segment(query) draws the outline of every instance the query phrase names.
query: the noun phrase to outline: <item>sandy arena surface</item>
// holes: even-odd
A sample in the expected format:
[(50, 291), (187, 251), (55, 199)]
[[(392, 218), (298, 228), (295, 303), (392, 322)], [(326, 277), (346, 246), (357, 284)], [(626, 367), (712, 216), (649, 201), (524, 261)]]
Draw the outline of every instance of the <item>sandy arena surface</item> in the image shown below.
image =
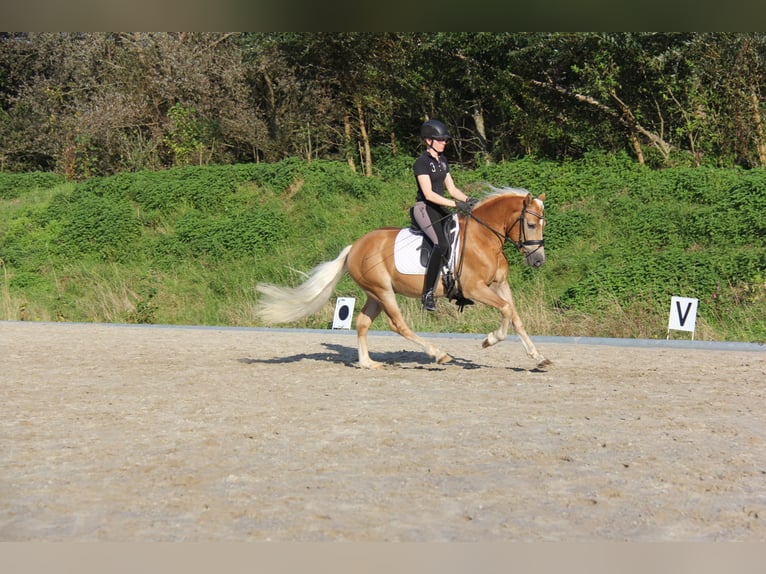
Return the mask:
[(301, 331), (0, 322), (0, 541), (766, 541), (766, 351), (718, 350), (552, 342), (536, 344), (554, 364), (539, 372), (515, 339), (481, 350), (481, 337), (427, 337), (456, 358), (450, 365), (436, 365), (404, 339), (385, 332), (370, 335), (371, 358), (390, 363), (372, 372), (356, 367), (356, 334), (345, 331)]

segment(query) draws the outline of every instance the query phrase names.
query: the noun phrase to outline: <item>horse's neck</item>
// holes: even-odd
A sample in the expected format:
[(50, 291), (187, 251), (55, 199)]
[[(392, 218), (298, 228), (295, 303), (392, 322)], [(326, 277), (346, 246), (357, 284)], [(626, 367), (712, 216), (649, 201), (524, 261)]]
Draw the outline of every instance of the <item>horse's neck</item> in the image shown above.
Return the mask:
[(492, 229), (495, 233), (505, 237), (510, 230), (514, 221), (518, 218), (521, 213), (521, 207), (522, 203), (508, 200), (504, 201), (500, 198), (474, 211), (476, 217)]

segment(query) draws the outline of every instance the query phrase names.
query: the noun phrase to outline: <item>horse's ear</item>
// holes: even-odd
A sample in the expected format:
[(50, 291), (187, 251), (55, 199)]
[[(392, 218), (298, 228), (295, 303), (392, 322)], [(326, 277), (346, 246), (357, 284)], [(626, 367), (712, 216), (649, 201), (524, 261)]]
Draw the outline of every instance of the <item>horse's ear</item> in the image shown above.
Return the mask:
[(528, 192), (524, 199), (524, 206), (528, 206), (533, 202), (534, 198), (532, 194)]
[(541, 200), (539, 201), (544, 201), (545, 199), (545, 193), (543, 193), (539, 195), (537, 199)]

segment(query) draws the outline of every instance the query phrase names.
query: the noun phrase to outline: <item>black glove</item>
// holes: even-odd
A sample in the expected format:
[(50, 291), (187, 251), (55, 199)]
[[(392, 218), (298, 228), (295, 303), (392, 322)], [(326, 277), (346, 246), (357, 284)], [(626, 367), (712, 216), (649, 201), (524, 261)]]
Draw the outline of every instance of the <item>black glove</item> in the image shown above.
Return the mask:
[(456, 209), (459, 214), (464, 215), (469, 215), (477, 201), (473, 198), (469, 198), (465, 201), (456, 200)]

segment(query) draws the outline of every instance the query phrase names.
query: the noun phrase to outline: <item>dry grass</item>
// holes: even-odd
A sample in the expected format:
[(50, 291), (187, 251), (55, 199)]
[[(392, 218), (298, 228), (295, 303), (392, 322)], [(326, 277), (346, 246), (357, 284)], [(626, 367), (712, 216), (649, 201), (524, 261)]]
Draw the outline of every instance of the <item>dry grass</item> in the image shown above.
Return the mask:
[[(51, 277), (53, 288), (25, 297), (16, 296), (10, 287), (11, 272), (0, 259), (0, 319), (9, 320), (201, 324), (206, 325), (259, 326), (254, 311), (257, 297), (253, 282), (241, 273), (227, 277), (215, 276), (215, 280), (229, 287), (219, 294), (209, 284), (213, 278), (200, 271), (183, 270), (185, 274), (167, 272), (148, 281), (146, 270), (130, 269), (116, 265), (94, 265), (77, 264), (58, 271)], [(516, 305), (529, 336), (605, 337), (609, 338), (680, 339), (692, 338), (689, 332), (667, 331), (669, 302), (645, 294), (626, 302), (608, 294), (601, 295), (593, 312), (557, 308), (544, 280), (540, 278), (529, 282), (513, 292)], [(497, 310), (484, 305), (468, 306), (462, 314), (453, 303), (440, 299), (436, 313), (424, 313), (419, 300), (399, 296), (398, 301), (406, 322), (417, 332), (488, 333), (499, 327), (500, 315)], [(755, 341), (764, 330), (763, 305), (749, 306), (742, 304), (733, 307), (734, 312), (718, 318), (699, 313), (694, 338), (699, 340)], [(314, 315), (302, 321), (283, 326), (318, 329), (331, 329), (337, 296), (356, 296), (355, 315), (364, 303), (364, 295), (338, 292)], [(382, 313), (371, 326), (373, 330), (386, 331), (390, 329), (387, 319)], [(157, 286), (156, 298), (153, 286)]]

